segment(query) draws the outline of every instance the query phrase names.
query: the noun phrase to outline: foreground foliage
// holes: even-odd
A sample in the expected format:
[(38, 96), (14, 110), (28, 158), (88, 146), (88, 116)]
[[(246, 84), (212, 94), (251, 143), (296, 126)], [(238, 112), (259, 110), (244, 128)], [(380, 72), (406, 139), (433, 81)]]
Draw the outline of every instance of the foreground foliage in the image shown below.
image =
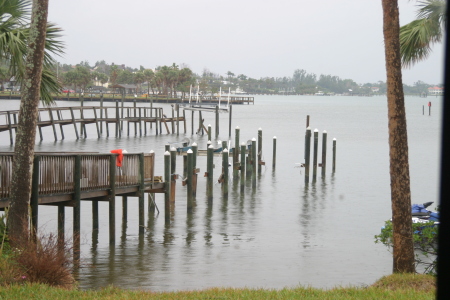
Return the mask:
[[(415, 256), (416, 271), (421, 271), (426, 274), (436, 275), (437, 255), (438, 226), (431, 221), (426, 223), (413, 223), (413, 236)], [(381, 243), (388, 247), (390, 251), (392, 248), (392, 236), (393, 230), (391, 221), (386, 221), (379, 235), (375, 235), (375, 243)]]
[(113, 287), (108, 287), (97, 291), (91, 290), (87, 291), (73, 290), (67, 290), (49, 287), (45, 285), (32, 285), (28, 284), (11, 286), (0, 289), (0, 299), (114, 299), (406, 299), (413, 299), (418, 300), (435, 298), (435, 277), (425, 275), (403, 274), (396, 274), (384, 277), (371, 286), (363, 288), (354, 287), (340, 288), (334, 288), (329, 290), (317, 289), (305, 287), (278, 290), (256, 289), (246, 289), (216, 288), (200, 291), (190, 291), (158, 293), (147, 291), (129, 290), (125, 290)]

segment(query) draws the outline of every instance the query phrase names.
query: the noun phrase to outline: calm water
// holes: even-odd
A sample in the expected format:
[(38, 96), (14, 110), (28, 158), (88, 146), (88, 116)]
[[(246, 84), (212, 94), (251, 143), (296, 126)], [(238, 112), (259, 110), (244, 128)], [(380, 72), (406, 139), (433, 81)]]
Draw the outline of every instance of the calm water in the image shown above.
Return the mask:
[[(390, 200), (387, 113), (386, 97), (361, 98), (357, 97), (256, 96), (255, 105), (233, 106), (232, 141), (236, 125), (241, 128), (241, 142), (256, 137), (258, 128), (263, 129), (263, 156), (266, 164), (257, 180), (256, 189), (248, 181), (244, 192), (230, 182), (229, 198), (222, 198), (220, 186), (215, 184), (213, 202), (208, 202), (205, 196), (206, 180), (202, 175), (206, 170), (206, 157), (198, 157), (198, 165), (201, 169), (195, 209), (191, 216), (186, 214), (186, 190), (178, 182), (176, 204), (171, 224), (164, 225), (164, 196), (159, 193), (155, 199), (161, 214), (146, 215), (146, 230), (143, 236), (138, 235), (137, 198), (129, 198), (127, 224), (121, 224), (121, 198), (117, 197), (117, 237), (115, 246), (108, 245), (108, 203), (100, 203), (100, 230), (98, 236), (92, 236), (91, 202), (82, 202), (82, 255), (85, 267), (80, 271), (80, 284), (82, 288), (97, 288), (112, 284), (126, 288), (160, 291), (198, 289), (217, 286), (231, 287), (278, 288), (308, 285), (315, 287), (332, 287), (338, 285), (369, 285), (382, 276), (391, 273), (392, 257), (385, 247), (374, 243), (374, 238), (384, 221), (390, 218)], [(413, 202), (437, 201), (440, 142), (441, 98), (430, 98), (406, 97), (412, 197)], [(180, 141), (186, 137), (198, 143), (201, 150), (206, 148), (207, 136), (191, 136), (191, 116), (188, 112), (188, 133), (155, 136), (153, 128), (149, 136), (96, 139), (95, 125), (88, 125), (88, 139), (75, 140), (73, 128), (65, 126), (66, 140), (54, 142), (51, 128), (44, 129), (45, 140), (36, 144), (36, 151), (93, 151), (108, 152), (112, 149), (125, 148), (129, 152), (156, 152), (156, 175), (163, 175), (163, 151), (165, 142)], [(316, 183), (304, 184), (304, 169), (295, 166), (303, 160), (304, 138), (306, 115), (311, 115), (310, 128), (328, 132), (328, 166), (325, 179), (319, 178)], [(39, 215), (41, 229), (49, 231), (56, 231), (56, 207), (40, 207)], [(220, 114), (220, 140), (228, 140), (228, 114)], [(337, 139), (337, 157), (336, 174), (331, 173), (331, 146), (333, 137)], [(11, 151), (8, 132), (2, 132), (0, 136), (0, 151)], [(272, 139), (277, 136), (277, 168), (272, 170)], [(1, 110), (18, 109), (18, 101), (6, 100), (1, 102)], [(66, 234), (71, 235), (71, 208), (66, 211)], [(422, 107), (432, 100), (432, 116), (422, 115)], [(214, 126), (214, 113), (204, 113), (205, 123)], [(182, 173), (182, 159), (177, 159), (177, 173)], [(58, 106), (78, 105), (76, 102), (59, 102)], [(169, 105), (154, 105), (163, 107), (169, 116)], [(221, 158), (215, 157), (215, 164), (220, 166)], [(216, 168), (215, 179), (220, 174)]]

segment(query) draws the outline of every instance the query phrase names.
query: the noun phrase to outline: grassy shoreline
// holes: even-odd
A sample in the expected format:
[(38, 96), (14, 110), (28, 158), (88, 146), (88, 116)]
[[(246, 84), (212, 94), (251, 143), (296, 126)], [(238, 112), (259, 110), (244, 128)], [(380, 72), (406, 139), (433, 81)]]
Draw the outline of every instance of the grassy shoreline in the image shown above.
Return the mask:
[(435, 298), (436, 284), (436, 278), (430, 275), (410, 274), (393, 274), (382, 278), (369, 287), (338, 287), (331, 289), (319, 289), (308, 287), (302, 287), (277, 290), (261, 289), (249, 289), (215, 288), (205, 290), (193, 291), (163, 292), (155, 292), (139, 290), (126, 290), (110, 286), (99, 290), (82, 291), (77, 289), (70, 290), (35, 284), (28, 284), (0, 287), (0, 299), (338, 299), (411, 299), (418, 300)]

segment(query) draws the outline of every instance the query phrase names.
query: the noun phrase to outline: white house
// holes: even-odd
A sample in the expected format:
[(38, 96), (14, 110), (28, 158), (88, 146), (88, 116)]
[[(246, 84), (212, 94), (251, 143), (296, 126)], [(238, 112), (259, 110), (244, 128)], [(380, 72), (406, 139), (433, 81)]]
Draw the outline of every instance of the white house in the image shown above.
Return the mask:
[(436, 87), (429, 87), (428, 90), (428, 94), (431, 95), (443, 95), (444, 93), (444, 89), (443, 87), (439, 87), (435, 86)]

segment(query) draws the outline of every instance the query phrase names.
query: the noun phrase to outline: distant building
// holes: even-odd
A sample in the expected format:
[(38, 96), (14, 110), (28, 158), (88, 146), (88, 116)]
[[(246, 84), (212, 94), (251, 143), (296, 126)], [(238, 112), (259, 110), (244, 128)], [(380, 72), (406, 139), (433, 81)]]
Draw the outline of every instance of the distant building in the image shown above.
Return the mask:
[(371, 87), (372, 92), (376, 93), (379, 92), (380, 88), (378, 87)]
[(443, 87), (439, 87), (435, 86), (436, 87), (429, 87), (428, 90), (428, 94), (431, 95), (443, 95), (444, 93), (444, 89)]

